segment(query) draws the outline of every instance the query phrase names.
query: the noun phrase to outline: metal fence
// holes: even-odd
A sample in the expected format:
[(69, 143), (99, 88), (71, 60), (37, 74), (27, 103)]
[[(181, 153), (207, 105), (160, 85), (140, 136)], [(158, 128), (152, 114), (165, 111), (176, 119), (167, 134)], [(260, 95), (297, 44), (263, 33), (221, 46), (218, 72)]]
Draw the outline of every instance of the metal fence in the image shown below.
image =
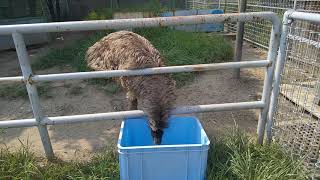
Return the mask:
[[(34, 119), (27, 119), (0, 121), (0, 128), (38, 126), (42, 142), (47, 158), (52, 159), (54, 155), (47, 128), (47, 125), (51, 125), (71, 123), (101, 121), (101, 120), (120, 119), (127, 117), (145, 116), (144, 112), (138, 110), (132, 111), (111, 112), (107, 113), (78, 115), (70, 116), (48, 117), (44, 116), (40, 103), (37, 91), (37, 83), (44, 81), (53, 81), (79, 79), (100, 78), (142, 75), (168, 73), (188, 72), (199, 71), (206, 71), (219, 69), (242, 68), (249, 68), (266, 67), (264, 85), (261, 101), (200, 105), (179, 107), (172, 109), (171, 114), (183, 114), (216, 111), (222, 111), (248, 109), (260, 109), (260, 113), (258, 125), (258, 142), (262, 143), (264, 135), (270, 99), (275, 62), (279, 45), (280, 29), (280, 21), (276, 14), (268, 12), (259, 12), (255, 13), (234, 14), (212, 15), (206, 15), (175, 17), (146, 18), (140, 19), (127, 19), (71, 22), (48, 23), (0, 26), (0, 35), (5, 35), (12, 34), (23, 76), (11, 77), (4, 77), (0, 78), (0, 82), (8, 81), (25, 82), (34, 115)], [(181, 25), (202, 24), (228, 22), (246, 22), (259, 20), (261, 19), (271, 21), (273, 25), (271, 33), (270, 47), (267, 60), (235, 62), (210, 64), (179, 66), (164, 67), (134, 70), (121, 70), (107, 71), (85, 72), (55, 74), (41, 75), (34, 75), (30, 66), (28, 54), (22, 34), (46, 32), (58, 32), (69, 31), (92, 30), (119, 29), (142, 27), (151, 27)]]
[(300, 157), (304, 160), (306, 168), (319, 176), (320, 172), (320, 159), (319, 155), (320, 139), (320, 61), (320, 14), (315, 14), (289, 11), (284, 14), (283, 27), (279, 55), (275, 71), (275, 79), (272, 99), (271, 100), (268, 125), (268, 130), (271, 130), (272, 122), (272, 117), (274, 114), (274, 124), (271, 132), (267, 132), (269, 138), (272, 134), (274, 139), (282, 144), (285, 151), (289, 151), (294, 155)]
[[(273, 12), (277, 14), (282, 18), (284, 13), (285, 12), (290, 9), (295, 9), (299, 11), (313, 12), (318, 13), (320, 12), (320, 0), (247, 0), (246, 7), (246, 12), (254, 12), (269, 11)], [(266, 49), (268, 48), (270, 32), (269, 30), (271, 26), (270, 22), (264, 21), (260, 21), (256, 22), (249, 22), (245, 24), (245, 35), (244, 33), (245, 40), (258, 46)], [(239, 12), (239, 0), (221, 0), (220, 5), (221, 3), (221, 9), (224, 9), (225, 13), (234, 13)], [(237, 30), (236, 23), (227, 23), (225, 30), (229, 33), (236, 33)]]
[(220, 9), (220, 0), (186, 0), (186, 6), (185, 4), (186, 9)]

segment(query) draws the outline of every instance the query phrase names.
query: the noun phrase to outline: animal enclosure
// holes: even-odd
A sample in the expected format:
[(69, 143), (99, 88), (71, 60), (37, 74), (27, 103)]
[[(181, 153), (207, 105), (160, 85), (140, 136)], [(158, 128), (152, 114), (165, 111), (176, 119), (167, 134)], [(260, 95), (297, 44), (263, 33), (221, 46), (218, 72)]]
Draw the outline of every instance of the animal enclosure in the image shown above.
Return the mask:
[[(9, 81), (24, 82), (27, 88), (35, 119), (28, 119), (0, 121), (0, 128), (38, 126), (45, 152), (50, 160), (54, 155), (46, 125), (54, 125), (72, 123), (100, 121), (114, 119), (119, 119), (137, 117), (145, 115), (143, 111), (127, 111), (93, 114), (52, 117), (44, 117), (39, 101), (36, 86), (38, 82), (56, 81), (67, 80), (115, 77), (154, 74), (205, 71), (224, 69), (255, 68), (262, 67), (266, 68), (262, 100), (257, 101), (225, 103), (223, 104), (212, 104), (200, 105), (177, 107), (171, 110), (171, 114), (182, 114), (238, 110), (251, 109), (260, 109), (260, 115), (258, 127), (258, 137), (259, 143), (262, 143), (264, 135), (268, 112), (273, 74), (279, 41), (280, 33), (280, 21), (276, 14), (267, 12), (259, 12), (255, 13), (232, 14), (214, 15), (205, 15), (178, 17), (172, 17), (133, 19), (110, 20), (92, 21), (69, 22), (59, 23), (49, 23), (25, 25), (10, 25), (0, 27), (0, 34), (12, 34), (14, 40), (22, 71), (24, 76), (8, 77), (0, 78), (0, 81)], [(264, 60), (223, 63), (194, 65), (176, 66), (135, 70), (122, 70), (108, 71), (86, 72), (39, 75), (33, 74), (30, 66), (28, 56), (22, 34), (46, 32), (53, 32), (95, 30), (132, 28), (182, 25), (203, 24), (229, 22), (241, 22), (258, 21), (263, 19), (273, 22), (268, 59)]]
[[(286, 46), (282, 50), (282, 61), (286, 64), (280, 66), (281, 76), (281, 82), (276, 82), (276, 88), (279, 83), (280, 87), (278, 101), (279, 105), (271, 108), (275, 108), (274, 120), (275, 122), (272, 135), (268, 131), (268, 137), (274, 136), (275, 139), (284, 145), (284, 149), (291, 152), (297, 156), (303, 158), (308, 169), (312, 170), (319, 174), (320, 163), (319, 156), (319, 132), (320, 105), (319, 101), (320, 93), (320, 83), (319, 85), (320, 67), (319, 63), (320, 59), (320, 33), (319, 18), (312, 21), (298, 17), (287, 19), (284, 23), (284, 28), (287, 28), (285, 38), (282, 42), (286, 42)], [(289, 18), (284, 15), (289, 9), (293, 9), (303, 12), (320, 13), (320, 0), (310, 0), (306, 1), (300, 0), (283, 0), (279, 1), (267, 0), (246, 0), (244, 4), (246, 8), (245, 12), (266, 11), (271, 11), (277, 13), (280, 17)], [(249, 42), (259, 47), (267, 49), (269, 41), (269, 31), (270, 23), (265, 21), (258, 22), (249, 22), (245, 24), (244, 39)], [(227, 13), (234, 13), (239, 12), (240, 1), (230, 0), (221, 0), (220, 7)], [(229, 33), (236, 33), (237, 29), (236, 23), (227, 23), (225, 31)], [(268, 125), (271, 127), (272, 123)], [(282, 72), (282, 66), (284, 67)]]
[(320, 105), (319, 101), (320, 93), (320, 68), (319, 64), (320, 60), (320, 28), (319, 24), (320, 18), (319, 14), (314, 14), (315, 18), (305, 19), (303, 17), (304, 13), (297, 13), (297, 15), (289, 11), (285, 14), (282, 40), (278, 59), (285, 63), (279, 66), (279, 73), (281, 71), (281, 81), (278, 94), (278, 103), (274, 118), (275, 123), (273, 128), (274, 138), (282, 144), (285, 150), (290, 152), (295, 155), (304, 159), (305, 165), (309, 170), (313, 170), (315, 174), (319, 174), (319, 149), (320, 137), (319, 131)]

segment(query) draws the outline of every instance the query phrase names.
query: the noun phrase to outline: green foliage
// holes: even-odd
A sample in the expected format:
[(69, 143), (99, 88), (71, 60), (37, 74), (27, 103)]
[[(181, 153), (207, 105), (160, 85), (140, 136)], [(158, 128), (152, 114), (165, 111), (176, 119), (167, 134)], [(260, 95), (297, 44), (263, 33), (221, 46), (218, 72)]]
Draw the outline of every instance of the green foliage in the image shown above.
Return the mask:
[(26, 88), (24, 84), (21, 84), (17, 85), (2, 85), (0, 88), (0, 97), (3, 98), (11, 99), (20, 98), (27, 98), (28, 96), (28, 94)]
[(36, 163), (36, 159), (33, 155), (29, 150), (27, 146), (24, 146), (22, 143), (22, 147), (17, 152), (13, 153), (9, 153), (8, 149), (2, 148), (4, 149), (0, 149), (0, 179), (32, 179), (32, 177), (40, 173), (40, 172), (37, 167)]
[(114, 12), (149, 12), (154, 14), (155, 16), (159, 14), (159, 13), (164, 11), (168, 9), (167, 8), (162, 6), (158, 0), (150, 0), (146, 3), (140, 4), (141, 3), (137, 3), (133, 1), (131, 2), (133, 3), (128, 3), (123, 7), (114, 9)]
[(55, 67), (62, 67), (66, 65), (71, 65), (75, 70), (83, 72), (84, 71), (88, 71), (89, 69), (87, 67), (85, 60), (85, 54), (87, 49), (97, 41), (107, 34), (108, 32), (102, 31), (104, 32), (97, 32), (88, 37), (84, 39), (79, 40), (73, 43), (69, 44), (62, 48), (57, 48), (52, 50), (48, 52), (48, 54), (42, 57), (32, 64), (32, 68), (35, 70), (41, 70), (50, 68)]
[(99, 20), (112, 19), (113, 17), (113, 10), (109, 8), (102, 8), (104, 9), (90, 11), (88, 15), (85, 18), (85, 20)]
[(302, 162), (283, 152), (278, 144), (274, 144), (261, 146), (252, 141), (252, 139), (238, 129), (234, 129), (224, 137), (220, 139), (215, 139), (210, 148), (209, 155), (207, 173), (207, 180), (225, 179), (246, 180), (266, 180), (307, 179), (307, 175), (303, 168)]
[(106, 150), (104, 153), (94, 156), (89, 163), (81, 162), (64, 162), (58, 160), (52, 163), (48, 162), (44, 164), (37, 159), (34, 154), (29, 151), (28, 147), (25, 146), (18, 151), (13, 153), (9, 153), (8, 149), (2, 149), (0, 152), (0, 179), (57, 179), (119, 179), (119, 171), (117, 155), (114, 151), (110, 150)]

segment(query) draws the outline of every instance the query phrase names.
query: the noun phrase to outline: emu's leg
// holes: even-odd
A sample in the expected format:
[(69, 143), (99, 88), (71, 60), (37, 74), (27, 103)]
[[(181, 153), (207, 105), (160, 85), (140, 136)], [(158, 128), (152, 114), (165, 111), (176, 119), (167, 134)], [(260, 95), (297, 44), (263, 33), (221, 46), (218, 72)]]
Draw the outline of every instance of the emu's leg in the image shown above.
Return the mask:
[(128, 91), (126, 97), (127, 97), (128, 105), (128, 110), (137, 110), (137, 108), (138, 104), (137, 99), (133, 92)]

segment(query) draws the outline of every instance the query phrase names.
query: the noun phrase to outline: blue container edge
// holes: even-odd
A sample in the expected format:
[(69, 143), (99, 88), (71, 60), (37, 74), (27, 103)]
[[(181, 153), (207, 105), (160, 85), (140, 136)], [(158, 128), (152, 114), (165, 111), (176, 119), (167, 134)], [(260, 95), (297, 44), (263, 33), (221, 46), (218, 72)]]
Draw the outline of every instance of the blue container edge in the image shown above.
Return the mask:
[[(125, 124), (125, 121), (131, 119), (141, 118), (143, 117), (130, 118), (126, 118), (126, 119), (122, 121), (120, 131), (117, 145), (118, 149), (118, 152), (121, 154), (131, 154), (129, 153), (125, 153), (120, 150), (122, 150), (126, 151), (127, 150), (137, 150), (152, 149), (171, 148), (183, 148), (198, 147), (202, 147), (203, 152), (204, 151), (209, 150), (210, 143), (210, 139), (209, 139), (200, 122), (199, 119), (194, 116), (193, 117), (195, 118), (198, 125), (201, 129), (201, 130), (207, 138), (207, 140), (205, 144), (188, 144), (170, 145), (161, 145), (143, 146), (139, 146), (125, 147), (121, 146), (121, 138), (123, 133), (123, 129)], [(173, 115), (172, 117), (174, 117)]]

